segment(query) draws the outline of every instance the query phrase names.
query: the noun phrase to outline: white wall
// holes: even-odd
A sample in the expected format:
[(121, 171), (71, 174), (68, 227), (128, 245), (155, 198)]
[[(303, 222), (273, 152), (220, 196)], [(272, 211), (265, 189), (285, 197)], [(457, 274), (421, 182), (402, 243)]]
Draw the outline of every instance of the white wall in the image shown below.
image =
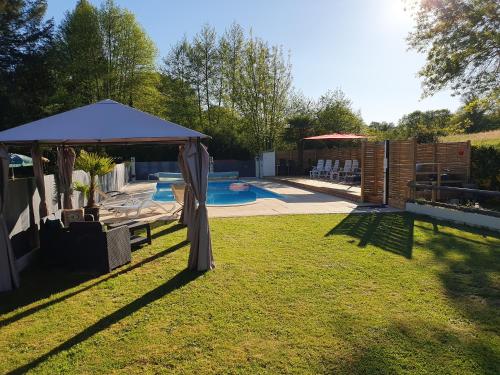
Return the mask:
[[(10, 231), (10, 237), (28, 229), (33, 223), (39, 223), (40, 218), (38, 209), (40, 201), (40, 197), (36, 188), (33, 178), (23, 178), (9, 181), (8, 188), (8, 192), (9, 196), (6, 211), (7, 224)], [(129, 173), (129, 167), (123, 163), (115, 166), (113, 171), (99, 179), (100, 186), (103, 191), (116, 190), (120, 190), (128, 183)], [(58, 207), (54, 175), (45, 175), (45, 195), (49, 214), (57, 211)], [(73, 182), (77, 181), (88, 184), (90, 179), (87, 173), (79, 170), (73, 172)], [(83, 207), (86, 203), (81, 193), (74, 190), (72, 198), (73, 207)], [(97, 201), (100, 197), (96, 197)]]
[(406, 210), (413, 213), (426, 215), (440, 219), (446, 220), (478, 227), (482, 227), (498, 231), (500, 231), (500, 218), (498, 217), (491, 216), (468, 212), (447, 208), (415, 203), (406, 203)]

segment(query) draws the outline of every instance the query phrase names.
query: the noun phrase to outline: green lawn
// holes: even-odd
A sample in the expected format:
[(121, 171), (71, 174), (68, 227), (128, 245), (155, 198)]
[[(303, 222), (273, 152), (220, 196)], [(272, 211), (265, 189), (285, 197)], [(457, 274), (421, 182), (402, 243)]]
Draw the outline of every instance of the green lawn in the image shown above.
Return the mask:
[(33, 271), (23, 276), (23, 287), (14, 293), (0, 297), (0, 374), (12, 371), (52, 374), (63, 373), (183, 374), (222, 373), (322, 373), (495, 374), (500, 367), (500, 239), (491, 234), (463, 227), (454, 228), (405, 214), (372, 215), (309, 215), (216, 219), (211, 221), (216, 270), (203, 274), (185, 272), (188, 250), (185, 240), (185, 230), (173, 224), (156, 228), (154, 244), (133, 252), (133, 262), (109, 275), (86, 280), (85, 276), (52, 271)]

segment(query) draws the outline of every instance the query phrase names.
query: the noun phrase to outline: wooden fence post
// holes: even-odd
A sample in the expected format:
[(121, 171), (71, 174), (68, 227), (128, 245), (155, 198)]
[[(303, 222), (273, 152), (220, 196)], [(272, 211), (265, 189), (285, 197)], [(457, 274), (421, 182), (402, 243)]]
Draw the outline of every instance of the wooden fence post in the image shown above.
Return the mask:
[[(411, 158), (410, 156), (411, 166), (411, 181), (417, 182), (416, 181), (416, 170), (417, 150), (417, 144), (416, 139), (412, 139), (410, 148), (410, 152)], [(406, 181), (407, 191), (407, 197), (409, 200), (410, 194), (410, 190), (408, 186), (408, 181)]]
[[(436, 202), (436, 193), (437, 193), (436, 189), (432, 188), (431, 196), (431, 200), (432, 202)], [(436, 184), (436, 182), (432, 182), (432, 185), (435, 186)]]
[[(438, 189), (435, 195), (435, 198), (438, 200), (440, 200), (440, 192), (439, 188), (441, 185), (441, 174), (442, 172), (441, 163), (437, 163), (437, 185)], [(433, 191), (434, 193), (434, 190)]]
[(361, 202), (365, 202), (365, 195), (364, 197), (365, 188), (364, 183), (365, 185), (365, 175), (366, 171), (365, 164), (366, 141), (362, 141), (361, 150)]
[(466, 164), (466, 175), (467, 183), (471, 182), (470, 181), (471, 165), (471, 141), (469, 140), (467, 141), (466, 156), (467, 157)]

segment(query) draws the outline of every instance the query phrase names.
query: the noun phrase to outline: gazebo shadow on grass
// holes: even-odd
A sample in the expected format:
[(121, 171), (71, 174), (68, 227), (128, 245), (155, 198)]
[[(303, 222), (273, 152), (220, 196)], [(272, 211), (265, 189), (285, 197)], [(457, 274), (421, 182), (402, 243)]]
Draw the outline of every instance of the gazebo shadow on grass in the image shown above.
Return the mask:
[(8, 374), (23, 374), (35, 368), (42, 363), (63, 351), (68, 350), (86, 340), (146, 306), (176, 290), (184, 286), (204, 274), (205, 272), (190, 271), (185, 269), (163, 284), (145, 294), (139, 298), (126, 305), (107, 316), (101, 319), (95, 323), (50, 351), (31, 362), (12, 371)]
[[(77, 286), (97, 276), (93, 274), (88, 274), (76, 273), (68, 271), (45, 268), (41, 268), (36, 271), (28, 270), (25, 274), (26, 279), (22, 280), (26, 285), (12, 292), (0, 297), (0, 314), (4, 314), (42, 299), (48, 298), (52, 295)], [(124, 266), (116, 270), (112, 273), (92, 283), (81, 288), (27, 309), (6, 319), (0, 320), (0, 328), (26, 317), (48, 307), (64, 301), (81, 293), (89, 290), (103, 283), (122, 275), (137, 269), (149, 263), (180, 249), (190, 243), (186, 240), (172, 246), (140, 261), (134, 264)]]
[(377, 213), (375, 214), (351, 214), (346, 217), (335, 227), (328, 232), (325, 236), (340, 235), (346, 235), (358, 239), (358, 247), (364, 247), (371, 245), (376, 246), (382, 249), (405, 257), (411, 260), (413, 245), (414, 215), (401, 213)]
[(170, 234), (182, 229), (186, 228), (186, 225), (178, 223), (175, 224), (152, 234), (152, 239), (154, 239), (165, 235)]

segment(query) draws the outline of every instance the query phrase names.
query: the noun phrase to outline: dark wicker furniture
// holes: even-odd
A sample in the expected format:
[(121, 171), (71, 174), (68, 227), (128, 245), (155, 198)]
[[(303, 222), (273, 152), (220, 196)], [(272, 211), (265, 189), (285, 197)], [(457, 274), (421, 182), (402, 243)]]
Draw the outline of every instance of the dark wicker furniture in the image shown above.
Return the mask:
[(129, 229), (125, 226), (117, 227), (106, 231), (102, 223), (90, 221), (84, 222), (72, 222), (67, 229), (56, 222), (59, 220), (43, 220), (40, 229), (40, 245), (43, 258), (48, 264), (67, 266), (73, 269), (102, 273), (106, 273), (131, 261), (131, 249)]
[[(137, 247), (144, 244), (151, 244), (152, 242), (151, 230), (150, 223), (146, 222), (140, 222), (133, 220), (122, 222), (121, 223), (113, 224), (108, 225), (108, 228), (112, 229), (120, 226), (124, 226), (128, 227), (130, 234), (130, 242), (132, 247)], [(145, 236), (138, 235), (137, 232), (141, 231), (146, 230)]]

